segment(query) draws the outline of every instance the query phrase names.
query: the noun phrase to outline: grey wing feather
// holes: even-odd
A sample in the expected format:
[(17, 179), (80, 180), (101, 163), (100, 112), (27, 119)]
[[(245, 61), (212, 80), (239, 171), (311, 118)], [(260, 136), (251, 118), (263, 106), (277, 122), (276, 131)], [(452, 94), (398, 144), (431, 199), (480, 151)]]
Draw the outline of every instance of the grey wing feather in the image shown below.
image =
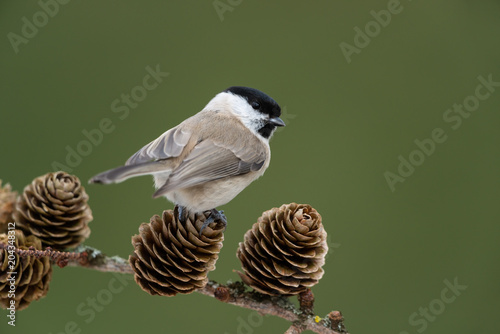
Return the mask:
[(154, 161), (179, 156), (191, 137), (191, 133), (182, 129), (177, 126), (165, 132), (159, 137), (146, 145), (128, 159), (125, 165), (133, 165), (151, 161)]
[(206, 140), (198, 144), (177, 169), (173, 171), (165, 185), (158, 189), (154, 196), (160, 196), (165, 193), (178, 188), (184, 188), (230, 176), (235, 176), (244, 174), (261, 169), (265, 161), (265, 152), (261, 153), (241, 147), (231, 149), (217, 144), (210, 140)]

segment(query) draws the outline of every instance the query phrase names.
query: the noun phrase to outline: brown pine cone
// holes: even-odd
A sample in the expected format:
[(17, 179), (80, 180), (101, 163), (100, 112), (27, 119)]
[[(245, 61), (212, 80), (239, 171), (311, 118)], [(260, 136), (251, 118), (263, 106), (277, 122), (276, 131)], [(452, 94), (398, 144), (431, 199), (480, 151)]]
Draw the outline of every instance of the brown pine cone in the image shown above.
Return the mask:
[(178, 212), (177, 207), (173, 210), (164, 211), (162, 217), (156, 215), (151, 218), (149, 224), (143, 223), (138, 230), (140, 234), (132, 237), (132, 243), (134, 247), (134, 253), (128, 258), (135, 273), (134, 278), (138, 285), (145, 291), (152, 295), (173, 296), (179, 293), (188, 294), (199, 288), (203, 288), (208, 282), (208, 272), (214, 270), (218, 255), (222, 246), (224, 228), (223, 224), (213, 223), (204, 228), (201, 235), (199, 231), (209, 214), (190, 214), (185, 223), (180, 223), (178, 219)]
[(265, 212), (244, 236), (244, 241), (239, 244), (237, 255), (241, 262), (245, 273), (238, 273), (243, 281), (257, 291), (270, 295), (294, 295), (302, 292), (318, 283), (324, 272), (322, 268), (325, 262), (325, 256), (328, 252), (327, 235), (323, 227), (320, 214), (309, 205), (292, 203)]
[(49, 246), (56, 250), (78, 247), (90, 234), (88, 223), (93, 219), (91, 211), (87, 203), (88, 197), (79, 179), (75, 176), (62, 172), (46, 174), (35, 179), (30, 185), (26, 186), (22, 195), (18, 198), (14, 215), (17, 227), (24, 231), (27, 235), (32, 234), (41, 239), (44, 246)]
[(14, 221), (12, 215), (15, 207), (15, 203), (17, 196), (17, 192), (13, 192), (9, 183), (2, 187), (2, 180), (0, 180), (0, 233), (4, 233), (7, 232), (7, 223)]
[[(23, 258), (6, 248), (7, 249), (0, 249), (0, 307), (6, 309), (11, 306), (11, 301), (15, 300), (15, 310), (21, 310), (27, 307), (30, 303), (43, 297), (48, 293), (49, 285), (52, 275), (52, 269), (49, 257), (36, 258), (35, 256), (30, 256)], [(9, 234), (0, 234), (0, 243), (7, 245), (12, 245), (19, 249), (28, 250), (31, 246), (38, 250), (42, 250), (42, 244), (40, 240), (32, 235), (25, 237), (21, 230), (9, 231)], [(9, 272), (15, 273), (10, 276)], [(9, 243), (12, 239), (14, 243)], [(12, 256), (14, 253), (14, 260)]]

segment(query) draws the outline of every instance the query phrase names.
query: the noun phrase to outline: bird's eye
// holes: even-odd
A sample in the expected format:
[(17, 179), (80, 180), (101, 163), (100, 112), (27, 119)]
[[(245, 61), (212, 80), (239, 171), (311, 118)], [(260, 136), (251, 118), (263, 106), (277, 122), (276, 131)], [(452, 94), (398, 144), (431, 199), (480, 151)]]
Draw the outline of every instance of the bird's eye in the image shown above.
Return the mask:
[(253, 109), (259, 109), (260, 107), (260, 103), (259, 103), (255, 101), (250, 103), (252, 104), (251, 105)]

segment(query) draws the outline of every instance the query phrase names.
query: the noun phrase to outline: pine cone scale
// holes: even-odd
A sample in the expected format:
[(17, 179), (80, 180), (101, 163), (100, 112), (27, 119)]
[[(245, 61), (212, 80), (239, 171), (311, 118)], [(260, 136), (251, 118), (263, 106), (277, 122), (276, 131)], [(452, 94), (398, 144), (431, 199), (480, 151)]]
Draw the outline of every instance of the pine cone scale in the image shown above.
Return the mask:
[(291, 247), (290, 251), (296, 256), (298, 256), (304, 258), (314, 258), (317, 256), (317, 252), (316, 249), (309, 249), (304, 246), (300, 246), (302, 247), (297, 249), (292, 249)]
[(243, 243), (239, 243), (239, 248), (244, 247), (245, 251), (242, 255), (243, 256), (249, 260), (254, 259), (258, 259), (260, 258), (260, 254), (262, 254), (257, 251), (258, 244), (254, 244), (250, 246), (247, 245)]
[(64, 211), (60, 210), (59, 210), (56, 208), (50, 208), (47, 204), (42, 202), (41, 205), (42, 207), (35, 208), (37, 212), (44, 215), (47, 214), (54, 216), (58, 216), (64, 214)]
[(285, 244), (282, 240), (274, 239), (272, 241), (273, 246), (281, 253), (288, 256), (294, 256), (294, 254), (290, 251), (287, 249)]
[[(142, 277), (147, 277), (149, 281), (150, 280), (148, 271), (144, 268), (143, 267), (144, 265), (148, 266), (151, 268), (149, 269), (153, 269), (149, 264), (149, 263), (146, 265), (146, 264), (141, 258), (141, 261), (132, 261), (132, 258), (131, 261), (131, 266), (132, 266), (134, 271), (139, 271)], [(141, 257), (137, 257), (135, 259), (139, 258)]]
[(283, 276), (290, 276), (292, 275), (297, 271), (293, 268), (295, 267), (291, 267), (284, 265), (283, 265), (277, 261), (276, 262), (273, 258), (272, 262), (274, 270), (280, 275)]
[(176, 236), (179, 241), (183, 246), (184, 247), (190, 249), (196, 249), (196, 246), (186, 239), (183, 234), (187, 233), (186, 232), (185, 229), (183, 232), (185, 233), (181, 233), (182, 227), (183, 229), (182, 225), (179, 224), (179, 229), (177, 229)]
[(23, 271), (21, 275), (21, 279), (20, 279), (18, 284), (20, 285), (24, 285), (30, 282), (33, 274), (33, 265), (29, 266), (25, 269)]
[(210, 242), (206, 242), (202, 240), (204, 238), (200, 238), (194, 234), (197, 232), (193, 233), (190, 231), (189, 230), (188, 239), (189, 243), (193, 245), (195, 249), (199, 247), (206, 247), (210, 245), (211, 244)]
[(269, 243), (273, 243), (273, 240), (269, 232), (269, 226), (267, 226), (263, 224), (254, 224), (251, 230), (253, 235), (253, 237), (249, 236), (248, 238), (255, 238), (262, 237)]
[(151, 227), (152, 231), (151, 235), (153, 239), (154, 242), (153, 245), (160, 245), (160, 241), (159, 234), (161, 233), (162, 229), (162, 222), (161, 218), (157, 215), (155, 215), (155, 219), (153, 220), (151, 220)]
[(213, 253), (210, 253), (210, 254), (199, 251), (195, 253), (193, 253), (194, 250), (192, 251), (188, 249), (183, 250), (187, 256), (186, 258), (186, 262), (191, 264), (192, 263), (198, 263), (196, 262), (205, 263), (211, 261)]
[[(182, 270), (178, 268), (169, 268), (166, 266), (158, 264), (156, 261), (151, 261), (150, 264), (154, 271), (152, 271), (153, 275), (149, 275), (152, 276), (156, 278), (155, 283), (160, 284), (162, 278), (164, 277), (168, 277), (175, 278), (180, 281), (184, 280), (185, 282), (189, 281), (189, 278), (185, 276), (179, 274), (179, 270), (182, 274)], [(168, 286), (170, 286), (171, 282), (168, 282), (164, 283)]]
[(292, 241), (292, 244), (296, 244), (298, 240), (298, 238), (292, 234), (294, 233), (298, 235), (302, 235), (300, 233), (294, 230), (288, 230), (281, 225), (277, 224), (277, 222), (272, 220), (271, 224), (271, 228), (273, 231), (273, 235), (277, 236), (278, 238), (281, 234), (281, 239), (284, 239), (285, 241), (289, 240)]
[[(263, 240), (259, 243), (257, 243), (253, 244), (253, 251), (255, 251), (258, 257), (264, 257), (269, 255), (276, 259), (281, 259), (281, 258), (277, 252), (276, 254), (276, 249), (268, 246), (266, 241)], [(251, 252), (250, 248), (248, 248), (248, 251)], [(255, 254), (254, 257), (256, 257)]]
[(286, 246), (287, 247), (289, 248), (292, 253), (296, 251), (305, 249), (307, 247), (301, 245), (286, 238), (284, 238), (282, 239)]
[(171, 259), (168, 253), (162, 251), (162, 248), (158, 248), (160, 247), (156, 245), (158, 244), (153, 244), (152, 246), (153, 248), (154, 256), (156, 256), (160, 262), (167, 265), (171, 263)]
[(149, 269), (153, 269), (153, 268), (150, 264), (150, 256), (148, 250), (144, 251), (145, 247), (141, 244), (137, 245), (134, 245), (135, 249), (135, 255), (140, 259), (142, 264), (147, 266)]
[(308, 265), (307, 263), (298, 256), (290, 257), (291, 256), (286, 256), (282, 258), (288, 263), (294, 267), (296, 267), (302, 269), (306, 268)]
[[(317, 242), (319, 242), (322, 240), (317, 236), (317, 231), (311, 231), (305, 234), (301, 234), (296, 231), (291, 230), (293, 231), (290, 231), (291, 236), (300, 244), (304, 243), (306, 245), (310, 245), (315, 241), (312, 241), (317, 239)], [(309, 235), (307, 234), (311, 233), (314, 235)]]
[(160, 234), (159, 236), (161, 243), (162, 249), (171, 257), (175, 258), (177, 257), (176, 253), (173, 252), (169, 247), (168, 238), (167, 240), (165, 236), (164, 238), (164, 234)]
[[(149, 240), (154, 239), (153, 237), (153, 233), (150, 229), (148, 225), (144, 224), (141, 224), (139, 230), (140, 235), (141, 239), (145, 240)], [(155, 244), (152, 242), (150, 243), (146, 243), (142, 244), (144, 250), (145, 249), (146, 250), (150, 258), (155, 256), (155, 253), (152, 247)]]
[(13, 217), (13, 213), (15, 209), (15, 205), (18, 195), (16, 191), (12, 191), (10, 184), (6, 184), (5, 186), (2, 186), (2, 180), (0, 180), (0, 234), (6, 232), (7, 232), (7, 227), (8, 223), (14, 221)]
[(283, 285), (292, 288), (298, 288), (301, 284), (300, 280), (290, 277), (282, 277), (277, 280)]

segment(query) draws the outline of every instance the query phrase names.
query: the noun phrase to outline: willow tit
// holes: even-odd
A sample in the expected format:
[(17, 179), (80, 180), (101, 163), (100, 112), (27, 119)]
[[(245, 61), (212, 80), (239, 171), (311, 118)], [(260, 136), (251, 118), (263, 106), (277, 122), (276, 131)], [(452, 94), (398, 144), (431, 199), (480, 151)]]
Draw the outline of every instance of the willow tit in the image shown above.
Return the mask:
[(156, 191), (152, 198), (164, 196), (170, 201), (179, 206), (179, 217), (183, 222), (186, 217), (186, 211), (199, 213), (209, 210), (212, 212), (203, 226), (218, 220), (227, 225), (226, 217), (214, 208), (229, 202), (253, 181), (260, 177), (269, 166), (271, 155), (269, 141), (277, 127), (286, 126), (281, 118), (281, 108), (272, 98), (260, 91), (252, 88), (233, 86), (216, 95), (201, 111), (163, 134), (142, 148), (128, 159), (124, 166), (109, 170), (93, 177), (89, 182), (107, 184), (121, 182), (129, 178), (142, 175), (153, 175)]

